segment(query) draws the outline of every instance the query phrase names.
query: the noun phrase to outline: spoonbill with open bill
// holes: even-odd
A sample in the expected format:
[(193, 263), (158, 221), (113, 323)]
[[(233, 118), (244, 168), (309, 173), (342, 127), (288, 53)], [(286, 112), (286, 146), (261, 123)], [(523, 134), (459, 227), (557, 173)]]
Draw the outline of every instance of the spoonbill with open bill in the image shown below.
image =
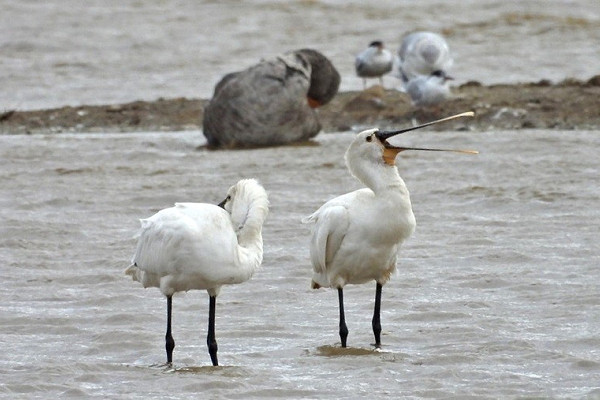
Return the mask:
[(310, 247), (310, 256), (314, 271), (311, 288), (330, 287), (337, 289), (339, 304), (339, 332), (342, 347), (346, 347), (348, 331), (345, 320), (343, 300), (343, 289), (346, 284), (360, 284), (376, 280), (375, 306), (372, 324), (376, 348), (381, 346), (380, 334), (381, 330), (380, 313), (382, 288), (396, 268), (396, 260), (400, 245), (413, 233), (416, 225), (408, 190), (395, 165), (395, 159), (398, 153), (406, 150), (449, 151), (474, 154), (478, 152), (471, 150), (438, 149), (392, 146), (387, 140), (392, 136), (463, 116), (473, 116), (473, 112), (466, 112), (406, 129), (386, 132), (375, 129), (364, 130), (357, 135), (346, 151), (345, 160), (350, 173), (367, 187), (337, 197), (327, 202), (311, 215), (302, 220), (306, 223), (314, 222)]
[(208, 290), (209, 298), (209, 322), (207, 342), (209, 352), (213, 366), (218, 366), (215, 324), (216, 300), (222, 285), (242, 283), (249, 280), (262, 263), (263, 253), (262, 227), (268, 213), (268, 196), (263, 187), (254, 179), (242, 179), (230, 188), (224, 201), (218, 205), (202, 203), (176, 203), (174, 207), (164, 209), (149, 218), (142, 220), (137, 248), (131, 264), (124, 272), (146, 287), (158, 287), (167, 299), (167, 322), (166, 341), (167, 363), (172, 365), (172, 356), (175, 345), (171, 330), (172, 297), (174, 293), (196, 289)]

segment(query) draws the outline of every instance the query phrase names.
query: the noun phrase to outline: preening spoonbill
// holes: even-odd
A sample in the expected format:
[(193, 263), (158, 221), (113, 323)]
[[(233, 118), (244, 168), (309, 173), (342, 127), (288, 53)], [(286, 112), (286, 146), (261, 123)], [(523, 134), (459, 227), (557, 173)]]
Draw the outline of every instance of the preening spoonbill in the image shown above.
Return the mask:
[(363, 78), (363, 88), (366, 88), (366, 78), (378, 78), (382, 87), (383, 85), (383, 80), (382, 76), (392, 70), (393, 61), (393, 57), (390, 51), (384, 48), (384, 45), (382, 41), (374, 41), (369, 44), (369, 46), (355, 57), (355, 68), (357, 76)]
[(314, 222), (310, 247), (310, 256), (314, 271), (312, 282), (312, 288), (329, 287), (337, 289), (339, 305), (339, 333), (342, 347), (346, 347), (348, 331), (345, 320), (343, 300), (343, 289), (346, 284), (360, 284), (376, 280), (375, 306), (372, 324), (376, 347), (381, 347), (380, 334), (381, 330), (380, 313), (382, 288), (396, 268), (396, 260), (401, 243), (413, 233), (416, 225), (408, 190), (395, 165), (395, 158), (399, 152), (407, 150), (447, 151), (477, 153), (472, 150), (459, 150), (401, 147), (393, 146), (386, 140), (395, 135), (463, 116), (474, 116), (471, 111), (398, 131), (387, 132), (371, 129), (358, 133), (346, 152), (345, 159), (349, 172), (367, 187), (337, 197), (327, 202), (314, 213), (304, 219), (305, 223)]
[(218, 205), (202, 203), (176, 203), (174, 207), (164, 209), (149, 218), (142, 220), (137, 248), (131, 264), (124, 272), (146, 287), (158, 287), (167, 299), (167, 320), (166, 343), (167, 363), (172, 364), (172, 355), (175, 344), (171, 331), (172, 295), (177, 292), (195, 289), (206, 289), (209, 295), (209, 322), (207, 342), (209, 352), (213, 366), (218, 365), (215, 331), (215, 316), (216, 300), (222, 285), (242, 283), (249, 280), (262, 263), (263, 253), (262, 227), (268, 213), (268, 197), (263, 187), (255, 179), (245, 179), (239, 181), (228, 190), (225, 200)]

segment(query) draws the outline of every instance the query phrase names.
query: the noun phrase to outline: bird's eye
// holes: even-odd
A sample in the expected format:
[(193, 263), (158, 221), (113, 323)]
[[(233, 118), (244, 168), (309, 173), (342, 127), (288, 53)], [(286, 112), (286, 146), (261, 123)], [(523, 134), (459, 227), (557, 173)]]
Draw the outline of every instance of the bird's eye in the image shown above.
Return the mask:
[(373, 141), (372, 140), (372, 135), (370, 135), (366, 137), (366, 141), (369, 142)]
[(229, 195), (226, 197), (226, 201), (230, 201), (231, 199), (231, 195)]

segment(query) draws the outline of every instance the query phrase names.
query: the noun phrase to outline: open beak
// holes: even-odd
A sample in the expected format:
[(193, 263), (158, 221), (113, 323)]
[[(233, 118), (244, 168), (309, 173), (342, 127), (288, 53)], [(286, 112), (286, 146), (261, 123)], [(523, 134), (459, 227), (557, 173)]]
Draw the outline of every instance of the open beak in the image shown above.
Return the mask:
[(384, 147), (383, 158), (385, 163), (389, 165), (395, 165), (395, 158), (397, 154), (403, 151), (410, 150), (448, 152), (453, 152), (471, 154), (478, 154), (478, 151), (474, 150), (450, 149), (425, 148), (409, 147), (404, 147), (394, 146), (388, 143), (387, 139), (400, 134), (429, 126), (461, 117), (473, 117), (475, 112), (469, 111), (433, 121), (413, 127), (395, 131), (377, 131), (375, 134)]

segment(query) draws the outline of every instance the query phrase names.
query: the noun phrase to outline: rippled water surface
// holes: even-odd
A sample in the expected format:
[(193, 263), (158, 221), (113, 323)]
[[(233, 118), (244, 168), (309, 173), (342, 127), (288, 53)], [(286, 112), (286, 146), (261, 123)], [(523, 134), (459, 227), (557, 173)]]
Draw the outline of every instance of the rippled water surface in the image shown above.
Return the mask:
[[(362, 89), (362, 82), (354, 73), (354, 56), (376, 38), (382, 40), (396, 53), (404, 33), (420, 29), (443, 32), (456, 59), (452, 74), (457, 85), (473, 79), (485, 83), (537, 82), (541, 79), (560, 81), (566, 78), (588, 79), (600, 72), (598, 45), (600, 41), (600, 7), (597, 0), (536, 0), (516, 1), (482, 0), (443, 1), (438, 0), (400, 1), (393, 0), (367, 1), (328, 0), (310, 1), (255, 0), (251, 1), (141, 0), (0, 0), (0, 109), (30, 109), (72, 105), (117, 103), (136, 100), (154, 100), (159, 97), (211, 98), (215, 83), (226, 73), (246, 68), (261, 59), (299, 48), (312, 47), (321, 51), (332, 60), (342, 75), (341, 90)], [(386, 87), (397, 87), (399, 83), (396, 78), (386, 77)]]
[[(375, 353), (370, 346), (374, 284), (348, 287), (345, 293), (350, 350), (340, 350), (337, 332), (337, 296), (333, 290), (309, 290), (311, 271), (308, 254), (309, 229), (298, 221), (331, 197), (361, 186), (346, 171), (342, 156), (352, 137), (350, 133), (319, 135), (318, 146), (211, 152), (198, 148), (204, 137), (199, 133), (0, 136), (0, 270), (1, 274), (0, 341), (4, 360), (0, 366), (0, 396), (7, 398), (234, 398), (356, 398), (360, 396), (418, 398), (600, 398), (600, 245), (597, 237), (600, 218), (598, 178), (600, 168), (598, 132), (415, 132), (402, 138), (402, 144), (479, 148), (480, 155), (402, 153), (397, 165), (411, 192), (418, 228), (402, 248), (398, 274), (384, 287), (382, 308), (383, 350)], [(122, 274), (134, 250), (138, 220), (178, 201), (220, 202), (230, 184), (243, 177), (258, 177), (270, 193), (271, 212), (264, 229), (265, 253), (263, 268), (248, 283), (224, 287), (218, 299), (217, 330), (221, 367), (211, 368), (206, 346), (208, 295), (197, 290), (174, 297), (175, 370), (158, 367), (164, 360), (165, 300), (157, 289), (145, 289)]]

